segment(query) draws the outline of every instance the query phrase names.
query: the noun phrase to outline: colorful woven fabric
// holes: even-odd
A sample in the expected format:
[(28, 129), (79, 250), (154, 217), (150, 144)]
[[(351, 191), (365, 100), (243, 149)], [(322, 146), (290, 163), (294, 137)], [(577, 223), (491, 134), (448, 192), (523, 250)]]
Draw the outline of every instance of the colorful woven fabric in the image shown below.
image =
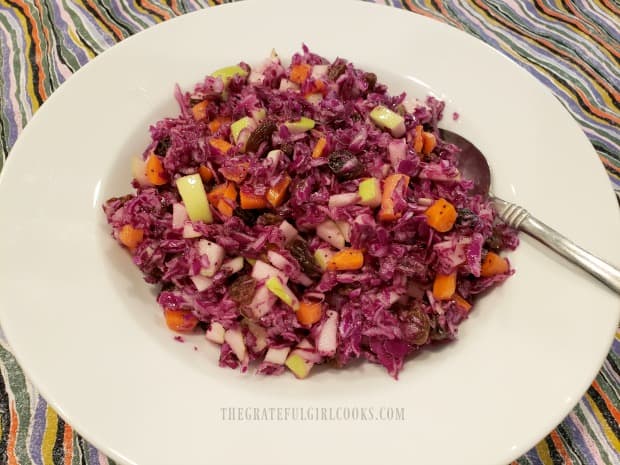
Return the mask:
[[(413, 11), (453, 25), (483, 40), (526, 69), (553, 92), (580, 124), (594, 146), (616, 189), (620, 191), (620, 31), (620, 4), (614, 0), (514, 0), (498, 1), (454, 0), (395, 0), (378, 2)], [(115, 0), (0, 0), (0, 167), (27, 121), (56, 88), (74, 72), (98, 54), (130, 35), (169, 18), (223, 2), (197, 0), (135, 1)], [(103, 464), (113, 463), (83, 439), (49, 407), (25, 377), (0, 332), (0, 464)], [(619, 333), (600, 373), (580, 403), (551, 434), (514, 463), (522, 465), (577, 464), (620, 464), (620, 400), (620, 337)]]

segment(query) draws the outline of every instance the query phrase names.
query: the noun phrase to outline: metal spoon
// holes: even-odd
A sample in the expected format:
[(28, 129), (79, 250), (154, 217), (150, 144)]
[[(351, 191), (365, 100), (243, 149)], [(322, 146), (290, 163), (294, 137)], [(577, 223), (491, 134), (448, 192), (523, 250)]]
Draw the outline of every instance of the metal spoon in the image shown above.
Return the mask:
[(474, 182), (473, 192), (489, 197), (494, 203), (500, 218), (510, 226), (524, 232), (533, 237), (555, 251), (562, 256), (589, 273), (620, 295), (620, 270), (612, 265), (595, 256), (578, 246), (573, 242), (534, 217), (523, 208), (499, 198), (489, 192), (491, 180), (490, 168), (484, 155), (469, 141), (457, 134), (445, 129), (439, 129), (440, 137), (445, 141), (455, 145), (461, 149), (457, 162), (457, 166), (463, 177)]

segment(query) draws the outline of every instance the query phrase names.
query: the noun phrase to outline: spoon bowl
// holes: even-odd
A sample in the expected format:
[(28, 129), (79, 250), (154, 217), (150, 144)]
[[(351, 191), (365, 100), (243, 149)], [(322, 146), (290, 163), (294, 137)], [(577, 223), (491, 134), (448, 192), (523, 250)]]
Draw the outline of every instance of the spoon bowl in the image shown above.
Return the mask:
[(439, 129), (439, 134), (441, 139), (446, 142), (457, 146), (460, 150), (459, 156), (457, 160), (457, 167), (462, 176), (466, 179), (474, 181), (474, 186), (470, 192), (474, 194), (482, 195), (486, 197), (489, 193), (491, 181), (491, 175), (490, 168), (486, 159), (480, 150), (468, 140), (456, 133), (445, 129)]
[(470, 192), (491, 198), (498, 212), (498, 216), (510, 226), (526, 233), (544, 244), (565, 258), (589, 273), (617, 293), (620, 294), (620, 270), (616, 267), (593, 255), (553, 229), (534, 217), (524, 208), (501, 199), (490, 193), (491, 175), (490, 168), (486, 158), (476, 146), (461, 135), (445, 129), (439, 129), (439, 136), (443, 141), (456, 145), (460, 150), (456, 164), (463, 178), (473, 181), (474, 186)]

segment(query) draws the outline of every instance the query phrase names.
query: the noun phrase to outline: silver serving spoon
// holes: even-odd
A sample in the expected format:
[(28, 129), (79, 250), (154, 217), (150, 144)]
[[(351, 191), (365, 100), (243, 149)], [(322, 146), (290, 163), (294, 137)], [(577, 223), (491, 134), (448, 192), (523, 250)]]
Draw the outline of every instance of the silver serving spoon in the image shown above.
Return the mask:
[(457, 162), (457, 166), (463, 177), (474, 182), (473, 192), (489, 197), (494, 203), (500, 218), (510, 226), (524, 232), (533, 237), (555, 251), (562, 256), (589, 273), (620, 295), (620, 270), (614, 266), (593, 255), (531, 215), (524, 208), (500, 199), (489, 192), (491, 180), (490, 168), (484, 155), (469, 141), (457, 134), (445, 129), (439, 129), (440, 137), (445, 141), (455, 145), (461, 149)]

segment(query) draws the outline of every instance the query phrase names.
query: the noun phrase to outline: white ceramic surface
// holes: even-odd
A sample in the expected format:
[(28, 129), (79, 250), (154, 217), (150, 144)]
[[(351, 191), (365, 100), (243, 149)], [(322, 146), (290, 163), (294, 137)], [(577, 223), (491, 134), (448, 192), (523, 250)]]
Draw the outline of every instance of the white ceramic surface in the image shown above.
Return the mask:
[[(618, 296), (526, 237), (511, 258), (518, 273), (484, 299), (461, 329), (458, 342), (409, 360), (397, 383), (378, 367), (363, 363), (342, 371), (323, 370), (303, 382), (290, 377), (256, 377), (217, 367), (217, 351), (199, 336), (179, 345), (165, 327), (153, 293), (109, 234), (100, 205), (106, 198), (129, 192), (130, 157), (146, 145), (148, 124), (177, 111), (171, 94), (176, 81), (185, 89), (216, 68), (241, 60), (257, 63), (274, 48), (287, 57), (304, 43), (329, 58), (341, 56), (378, 73), (397, 92), (401, 87), (423, 96), (425, 86), (449, 100), (450, 111), (457, 110), (462, 117), (455, 123), (447, 112), (445, 125), (473, 140), (489, 156), (494, 174), (494, 191), (506, 200), (515, 201), (580, 244), (616, 264), (620, 263), (620, 216), (607, 177), (585, 135), (549, 91), (519, 67), (470, 36), (442, 24), (396, 9), (356, 2), (279, 2), (266, 0), (217, 7), (169, 21), (126, 40), (89, 63), (55, 92), (30, 122), (14, 148), (0, 181), (0, 320), (11, 345), (29, 377), (58, 412), (82, 434), (114, 459), (127, 464), (236, 464), (397, 463), (503, 465), (525, 452), (562, 420), (591, 383), (610, 347), (620, 311)], [(405, 421), (273, 421), (223, 421), (221, 407), (327, 407), (404, 408)]]

